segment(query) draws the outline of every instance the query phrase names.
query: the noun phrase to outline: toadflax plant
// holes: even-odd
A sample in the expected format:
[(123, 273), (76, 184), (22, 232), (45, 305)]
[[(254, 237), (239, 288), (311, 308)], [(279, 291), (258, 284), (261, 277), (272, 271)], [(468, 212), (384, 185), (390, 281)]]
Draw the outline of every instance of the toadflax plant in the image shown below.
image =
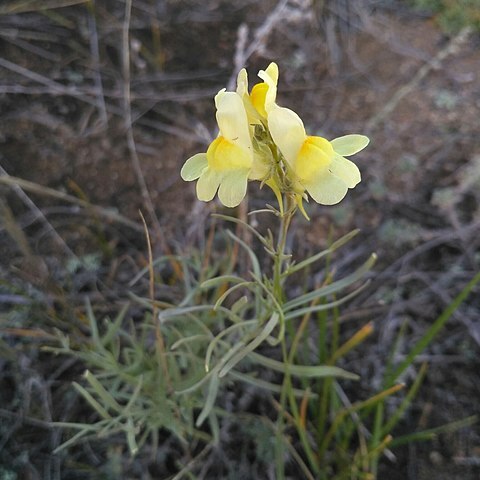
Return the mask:
[[(348, 158), (366, 147), (370, 140), (364, 135), (346, 135), (332, 140), (308, 135), (298, 114), (276, 103), (278, 68), (274, 62), (258, 73), (261, 80), (249, 91), (246, 69), (239, 71), (236, 92), (221, 91), (214, 97), (219, 134), (206, 151), (188, 158), (180, 172), (185, 181), (195, 181), (198, 199), (209, 202), (217, 195), (224, 207), (237, 207), (245, 197), (249, 180), (270, 187), (279, 205), (252, 212), (258, 215), (273, 214), (279, 223), (277, 238), (268, 230), (265, 234), (235, 216), (215, 215), (248, 231), (270, 260), (257, 257), (258, 249), (227, 229), (229, 253), (243, 249), (249, 261), (249, 271), (242, 277), (235, 271), (236, 255), (211, 255), (211, 240), (204, 251), (188, 257), (154, 259), (141, 275), (150, 274), (150, 299), (131, 297), (146, 310), (144, 322), (132, 331), (132, 326), (124, 327), (127, 308), (114, 320), (104, 319), (102, 332), (91, 307), (87, 309), (92, 338), (80, 341), (63, 336), (58, 352), (76, 355), (87, 364), (84, 385), (75, 384), (76, 389), (101, 417), (97, 424), (60, 423), (79, 432), (57, 450), (92, 434), (101, 435), (123, 433), (132, 456), (148, 444), (154, 452), (161, 447), (159, 431), (179, 439), (188, 461), (174, 478), (191, 478), (210, 448), (220, 443), (222, 421), (238, 418), (241, 425), (253, 424), (255, 432), (268, 430), (270, 438), (252, 433), (258, 452), (258, 462), (274, 463), (276, 480), (300, 473), (307, 479), (376, 479), (378, 460), (384, 453), (392, 458), (391, 446), (437, 435), (441, 428), (393, 439), (391, 433), (416, 394), (427, 368), (422, 365), (415, 380), (395, 408), (389, 408), (384, 400), (404, 387), (398, 380), (425, 348), (480, 279), (478, 274), (403, 358), (399, 365), (395, 364), (395, 347), (385, 369), (382, 391), (364, 400), (350, 400), (347, 392), (359, 376), (338, 366), (343, 357), (365, 340), (373, 329), (369, 322), (344, 340), (340, 327), (338, 307), (361, 291), (366, 283), (353, 287), (374, 266), (374, 253), (356, 270), (340, 279), (329, 270), (330, 256), (358, 233), (351, 232), (309, 258), (299, 260), (286, 249), (288, 229), (297, 211), (308, 219), (303, 202), (311, 199), (322, 205), (335, 205), (362, 180), (359, 169)], [(222, 409), (224, 394), (233, 382), (244, 383), (266, 392), (273, 408), (269, 417)], [(154, 269), (166, 262), (175, 262), (184, 290), (184, 298), (174, 304), (154, 297)], [(292, 296), (289, 279), (309, 278), (310, 269), (319, 261), (325, 261), (323, 283)], [(443, 428), (458, 428), (474, 421), (468, 419)], [(198, 444), (206, 447), (198, 454)]]
[[(370, 141), (363, 135), (348, 135), (329, 141), (323, 137), (307, 135), (303, 122), (295, 112), (276, 103), (277, 86), (279, 74), (277, 65), (272, 63), (258, 74), (263, 81), (255, 85), (249, 93), (247, 72), (244, 68), (238, 73), (236, 92), (220, 91), (215, 98), (219, 135), (209, 146), (206, 153), (198, 153), (187, 160), (180, 173), (185, 181), (197, 181), (196, 194), (201, 201), (211, 201), (217, 193), (221, 203), (227, 207), (240, 205), (246, 194), (248, 180), (257, 181), (270, 187), (278, 201), (278, 209), (266, 208), (280, 219), (279, 235), (275, 241), (271, 233), (265, 236), (249, 225), (236, 218), (222, 217), (239, 224), (254, 233), (272, 259), (272, 274), (261, 272), (260, 263), (253, 250), (234, 234), (230, 234), (248, 253), (253, 267), (248, 279), (232, 275), (222, 276), (203, 282), (203, 289), (226, 284), (234, 284), (223, 292), (214, 305), (216, 311), (234, 291), (245, 290), (249, 293), (238, 300), (229, 311), (230, 326), (220, 331), (207, 347), (205, 374), (200, 383), (209, 382), (207, 401), (197, 420), (197, 426), (212, 414), (220, 379), (228, 375), (255, 383), (255, 377), (235, 369), (246, 357), (252, 362), (283, 373), (284, 379), (282, 386), (268, 385), (280, 395), (276, 450), (277, 478), (284, 478), (285, 418), (289, 406), (298, 428), (302, 422), (290, 376), (315, 379), (338, 377), (354, 379), (355, 375), (336, 367), (333, 360), (340, 356), (336, 345), (331, 348), (331, 364), (298, 365), (294, 363), (306, 324), (313, 315), (333, 309), (356, 294), (359, 289), (337, 299), (338, 293), (358, 280), (375, 262), (375, 254), (359, 269), (351, 275), (289, 300), (285, 286), (288, 277), (327, 256), (353, 236), (355, 232), (334, 243), (331, 248), (299, 263), (295, 263), (285, 251), (288, 228), (297, 210), (309, 219), (302, 202), (311, 198), (322, 205), (335, 205), (362, 180), (358, 167), (346, 157), (362, 151)], [(319, 475), (321, 459), (318, 454), (320, 444), (313, 446), (303, 426), (298, 431), (305, 453), (314, 472)], [(254, 351), (264, 343), (279, 347), (283, 361), (272, 360)], [(358, 343), (370, 332), (366, 329), (344, 347), (343, 354)], [(215, 353), (215, 367), (210, 367)], [(252, 312), (250, 298), (254, 299)], [(320, 330), (325, 335), (323, 324)]]

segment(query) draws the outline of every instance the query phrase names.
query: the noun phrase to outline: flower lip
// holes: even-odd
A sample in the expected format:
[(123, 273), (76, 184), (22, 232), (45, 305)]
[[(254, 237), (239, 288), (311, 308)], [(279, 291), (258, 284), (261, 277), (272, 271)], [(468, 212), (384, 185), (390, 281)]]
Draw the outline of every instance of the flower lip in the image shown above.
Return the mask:
[(370, 140), (367, 136), (355, 134), (350, 134), (340, 137), (336, 138), (331, 141), (333, 147), (336, 153), (342, 156), (350, 156), (359, 152), (365, 148), (369, 144)]
[(189, 158), (185, 163), (182, 168), (180, 173), (181, 177), (184, 181), (193, 181), (197, 179), (201, 176), (203, 172), (208, 166), (207, 157), (205, 153), (198, 153)]

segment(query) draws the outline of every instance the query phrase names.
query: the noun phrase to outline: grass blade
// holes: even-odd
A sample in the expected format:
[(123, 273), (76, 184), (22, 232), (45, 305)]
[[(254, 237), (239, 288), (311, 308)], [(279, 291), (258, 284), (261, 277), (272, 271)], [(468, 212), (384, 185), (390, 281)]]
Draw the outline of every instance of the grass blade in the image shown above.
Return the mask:
[(387, 380), (387, 386), (393, 384), (396, 380), (413, 362), (417, 356), (426, 348), (457, 309), (465, 300), (475, 286), (480, 280), (480, 271), (472, 279), (463, 289), (431, 326), (420, 340), (415, 345), (405, 359), (394, 371)]
[(436, 438), (439, 434), (457, 431), (459, 429), (471, 426), (477, 423), (479, 419), (479, 415), (475, 415), (456, 421), (437, 427), (419, 432), (417, 432), (398, 437), (392, 441), (390, 445), (392, 448), (398, 446), (412, 442), (430, 440)]

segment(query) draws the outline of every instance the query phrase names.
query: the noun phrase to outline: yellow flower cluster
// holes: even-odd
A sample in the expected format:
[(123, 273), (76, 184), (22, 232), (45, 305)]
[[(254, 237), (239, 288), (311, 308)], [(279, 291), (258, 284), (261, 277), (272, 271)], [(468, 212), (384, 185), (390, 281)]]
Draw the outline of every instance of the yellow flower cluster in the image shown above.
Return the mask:
[(257, 180), (273, 189), (281, 205), (282, 194), (288, 194), (294, 197), (297, 204), (304, 214), (302, 199), (308, 199), (308, 195), (320, 204), (332, 205), (341, 201), (349, 189), (353, 188), (362, 180), (357, 165), (344, 157), (358, 153), (368, 145), (369, 139), (362, 135), (348, 135), (329, 141), (321, 137), (307, 135), (301, 118), (291, 110), (277, 105), (276, 100), (278, 77), (278, 66), (272, 62), (266, 70), (260, 70), (259, 77), (264, 81), (255, 85), (249, 94), (247, 72), (243, 68), (238, 75), (236, 92), (228, 92), (223, 89), (215, 96), (216, 116), (220, 134), (210, 145), (206, 153), (199, 153), (188, 159), (181, 170), (181, 177), (187, 181), (197, 180), (197, 197), (203, 201), (211, 201), (217, 192), (221, 203), (228, 207), (236, 207), (245, 196), (248, 180)]

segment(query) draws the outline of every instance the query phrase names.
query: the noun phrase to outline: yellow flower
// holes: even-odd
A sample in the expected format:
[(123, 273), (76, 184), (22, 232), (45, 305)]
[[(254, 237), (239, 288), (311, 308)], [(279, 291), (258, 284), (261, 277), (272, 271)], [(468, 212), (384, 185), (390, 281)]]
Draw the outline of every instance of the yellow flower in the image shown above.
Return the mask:
[[(217, 192), (220, 200), (226, 207), (236, 207), (245, 196), (248, 180), (258, 180), (263, 182), (273, 189), (278, 199), (281, 193), (270, 175), (273, 161), (269, 147), (253, 148), (252, 141), (255, 125), (261, 125), (266, 121), (264, 106), (261, 113), (256, 109), (264, 100), (259, 100), (258, 91), (254, 86), (252, 94), (248, 94), (248, 76), (246, 70), (242, 69), (238, 74), (236, 92), (220, 91), (215, 98), (215, 102), (217, 110), (216, 117), (220, 132), (218, 137), (211, 143), (206, 153), (199, 153), (188, 159), (181, 170), (181, 177), (187, 181), (198, 180), (196, 189), (198, 198), (203, 201), (211, 201)], [(274, 77), (276, 70), (278, 78), (278, 67), (272, 63), (266, 70)]]
[[(364, 135), (348, 135), (329, 141), (322, 137), (314, 136), (307, 136), (303, 123), (299, 116), (291, 110), (279, 106), (274, 103), (267, 104), (269, 130), (272, 137), (288, 164), (288, 170), (287, 175), (291, 176), (293, 190), (302, 197), (305, 191), (318, 203), (326, 205), (332, 205), (341, 201), (349, 189), (354, 188), (361, 180), (360, 172), (357, 166), (345, 157), (355, 154), (365, 148), (370, 140)], [(301, 198), (298, 204), (301, 208)]]
[(297, 204), (304, 214), (302, 199), (307, 197), (305, 191), (318, 203), (330, 205), (340, 202), (350, 188), (354, 188), (362, 180), (357, 166), (344, 157), (358, 152), (367, 146), (369, 139), (361, 135), (349, 135), (330, 141), (318, 136), (307, 136), (302, 120), (294, 111), (277, 106), (276, 100), (278, 77), (278, 66), (272, 62), (266, 69), (259, 72), (259, 77), (264, 81), (254, 86), (249, 95), (247, 71), (243, 68), (238, 74), (236, 92), (220, 91), (215, 98), (217, 122), (220, 130), (219, 135), (210, 145), (206, 153), (199, 153), (188, 159), (181, 170), (181, 177), (187, 181), (198, 180), (196, 188), (198, 198), (203, 201), (211, 201), (217, 193), (221, 202), (228, 207), (236, 207), (245, 196), (248, 180), (258, 180), (268, 185), (276, 195), (282, 212), (282, 192), (295, 194)]
[(252, 171), (253, 160), (253, 151), (250, 128), (242, 98), (238, 93), (221, 90), (215, 97), (217, 123), (220, 131), (218, 136), (210, 145), (206, 153), (200, 153), (188, 158), (181, 171), (181, 178), (187, 181), (197, 180), (196, 190), (199, 200), (206, 201), (211, 201), (217, 192), (221, 203), (228, 207), (235, 207), (241, 202), (246, 193), (248, 178)]
[[(268, 83), (264, 81), (253, 86), (249, 95), (248, 90), (248, 76), (246, 70), (242, 69), (239, 73), (237, 79), (237, 92), (243, 99), (248, 118), (249, 124), (254, 126), (259, 125), (261, 131), (267, 131), (267, 117), (266, 106), (275, 102), (276, 94), (276, 85), (278, 78), (278, 66), (272, 61), (265, 71), (261, 70), (258, 75), (263, 79), (264, 77), (268, 79)], [(279, 203), (280, 212), (283, 212), (283, 204), (281, 191), (277, 181), (274, 177), (274, 173), (276, 168), (271, 149), (271, 144), (264, 141), (269, 137), (268, 132), (262, 140), (256, 142), (254, 149), (254, 162), (252, 172), (249, 178), (255, 180), (260, 180), (272, 189)]]
[(331, 142), (321, 137), (307, 136), (303, 123), (299, 116), (291, 110), (280, 107), (276, 104), (276, 100), (278, 77), (278, 66), (272, 62), (265, 71), (260, 71), (258, 75), (263, 81), (252, 89), (251, 95), (253, 104), (259, 113), (267, 119), (268, 127), (272, 138), (287, 162), (287, 175), (297, 196), (297, 202), (303, 211), (301, 200), (306, 190), (315, 201), (322, 204), (331, 205), (340, 202), (346, 194), (349, 188), (354, 188), (361, 180), (360, 172), (354, 163), (343, 157), (352, 155), (366, 147), (369, 141), (367, 137), (360, 135), (349, 135), (336, 139)]
[[(261, 117), (253, 104), (251, 96), (248, 92), (248, 75), (246, 70), (242, 68), (237, 77), (237, 94), (242, 98), (252, 138), (254, 135), (256, 125), (262, 125), (262, 121)], [(258, 180), (270, 184), (268, 179), (272, 161), (268, 146), (265, 146), (261, 149), (258, 148), (258, 142), (255, 142), (253, 150), (253, 158), (252, 169), (249, 175), (249, 180)]]

